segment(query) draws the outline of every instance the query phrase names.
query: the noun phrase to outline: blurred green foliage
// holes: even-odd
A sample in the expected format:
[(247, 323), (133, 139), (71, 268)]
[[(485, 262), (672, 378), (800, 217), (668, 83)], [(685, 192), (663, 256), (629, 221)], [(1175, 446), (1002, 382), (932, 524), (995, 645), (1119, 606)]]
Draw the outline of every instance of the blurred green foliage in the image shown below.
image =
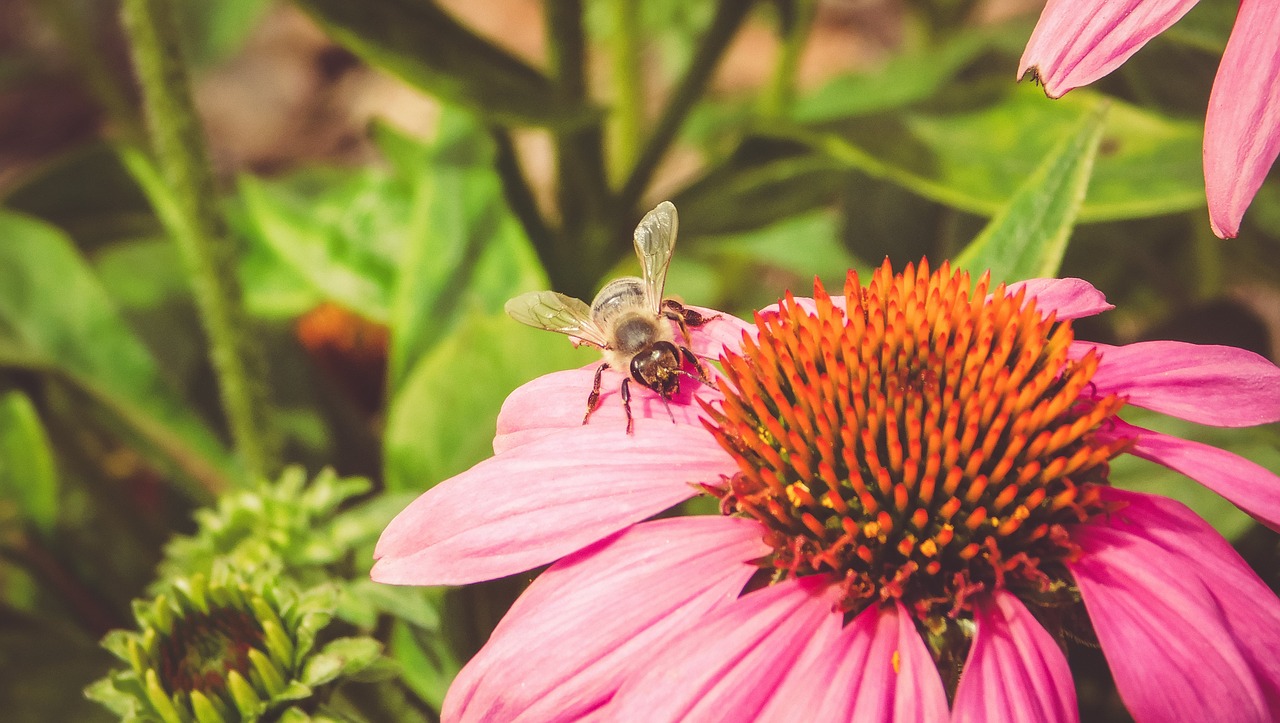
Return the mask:
[[(268, 486), (249, 479), (233, 453), (190, 283), (162, 222), (165, 188), (147, 168), (127, 74), (103, 74), (93, 34), (104, 7), (70, 0), (33, 0), (34, 13), (56, 31), (115, 130), (53, 156), (0, 191), (0, 690), (9, 721), (90, 720), (104, 712), (65, 695), (105, 673), (109, 658), (93, 645), (109, 629), (130, 626), (130, 600), (231, 558), (309, 586), (331, 582), (339, 592), (332, 610), (346, 634), (376, 634), (397, 671), (372, 702), (356, 695), (343, 701), (343, 715), (376, 719), (432, 717), (457, 669), (485, 638), (521, 581), (447, 592), (395, 590), (366, 580), (373, 539), (413, 495), (490, 455), (495, 416), (510, 389), (545, 372), (596, 361), (562, 339), (511, 323), (500, 311), (506, 298), (548, 287), (587, 298), (611, 275), (636, 272), (629, 231), (662, 190), (680, 208), (682, 233), (667, 290), (689, 302), (746, 315), (790, 290), (805, 294), (816, 277), (835, 288), (847, 269), (947, 257), (1005, 280), (1052, 274), (1090, 279), (1120, 308), (1078, 325), (1080, 336), (1113, 342), (1157, 337), (1232, 344), (1271, 354), (1276, 322), (1258, 313), (1280, 295), (1280, 181), (1274, 172), (1251, 207), (1239, 239), (1221, 243), (1208, 234), (1200, 156), (1204, 104), (1231, 17), (1220, 5), (1202, 4), (1097, 87), (1051, 103), (1034, 87), (1011, 82), (1030, 17), (990, 27), (968, 19), (973, 3), (917, 0), (902, 10), (900, 40), (882, 63), (806, 86), (782, 58), (803, 51), (815, 16), (809, 2), (558, 0), (545, 3), (547, 63), (523, 58), (434, 2), (295, 0), (339, 49), (435, 98), (441, 106), (433, 132), (419, 137), (379, 120), (365, 130), (378, 159), (367, 164), (289, 165), (265, 173), (237, 167), (217, 200), (229, 224), (252, 335), (268, 356), (272, 426), (285, 437), (285, 458), (315, 471), (330, 465), (365, 482), (292, 470)], [(228, 61), (279, 4), (261, 0), (182, 3), (184, 42), (197, 76)], [(1182, 498), (1233, 540), (1262, 535), (1274, 554), (1275, 539), (1229, 504), (1175, 473), (1127, 457), (1114, 466), (1116, 484)], [(727, 48), (747, 24), (768, 31), (777, 66), (755, 89), (725, 94), (707, 90)], [(1175, 431), (1280, 469), (1276, 427), (1225, 431), (1179, 426)], [(1123, 717), (1106, 673), (1077, 670), (1085, 719)], [(532, 129), (550, 142), (551, 189), (536, 187), (516, 139)], [(698, 159), (693, 173), (668, 179), (660, 162), (676, 152)], [(34, 66), (4, 58), (0, 79), (11, 86)], [(1280, 570), (1273, 554), (1249, 557), (1273, 585)]]

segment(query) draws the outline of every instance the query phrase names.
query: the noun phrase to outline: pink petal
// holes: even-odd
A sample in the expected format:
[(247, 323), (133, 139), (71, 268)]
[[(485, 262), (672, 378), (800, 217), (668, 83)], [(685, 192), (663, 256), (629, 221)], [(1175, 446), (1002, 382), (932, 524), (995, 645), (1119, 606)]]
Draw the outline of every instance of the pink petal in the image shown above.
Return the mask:
[(1033, 69), (1049, 97), (1056, 98), (1074, 88), (1089, 84), (1114, 70), (1153, 37), (1170, 26), (1195, 5), (1196, 0), (1049, 0), (1029, 40), (1019, 65), (1018, 79)]
[(667, 648), (638, 675), (626, 681), (608, 708), (613, 720), (653, 723), (668, 721), (732, 721), (752, 719), (773, 696), (778, 685), (792, 667), (810, 658), (840, 633), (841, 615), (833, 610), (840, 591), (823, 575), (785, 581), (743, 596), (698, 629)]
[(889, 607), (873, 606), (863, 611), (806, 664), (795, 666), (780, 685), (759, 717), (760, 721), (787, 723), (801, 718), (814, 721), (843, 720), (870, 723), (908, 723), (946, 720), (949, 714), (946, 695), (936, 668), (909, 615), (899, 602)]
[(1221, 239), (1235, 237), (1246, 210), (1280, 152), (1280, 4), (1272, 0), (1242, 0), (1237, 18), (1212, 88), (1205, 123), (1204, 164), (1211, 228)]
[(1155, 462), (1185, 475), (1226, 498), (1270, 528), (1280, 530), (1280, 476), (1251, 461), (1229, 452), (1212, 446), (1152, 431), (1115, 419), (1113, 427), (1097, 434), (1104, 440), (1136, 436), (1136, 442), (1129, 452), (1135, 456)]
[[(690, 348), (697, 355), (712, 360), (718, 359), (725, 349), (734, 350), (740, 348), (743, 331), (754, 331), (754, 325), (727, 313), (708, 308), (685, 305), (685, 308), (699, 312), (707, 321), (704, 325), (691, 329), (691, 339)], [(677, 339), (680, 340), (680, 332), (676, 329)]]
[(1080, 560), (1069, 564), (1125, 704), (1137, 720), (1220, 720), (1227, 714), (1232, 721), (1271, 721), (1273, 712), (1280, 709), (1280, 621), (1280, 602), (1218, 534), (1181, 504), (1161, 497), (1104, 488), (1104, 498), (1127, 503), (1124, 508), (1074, 528), (1071, 535), (1084, 551)]
[(1131, 404), (1199, 423), (1223, 427), (1245, 427), (1280, 421), (1280, 367), (1253, 352), (1228, 346), (1202, 345), (1171, 341), (1152, 341), (1119, 346), (1113, 346), (1089, 342), (1073, 344), (1072, 354), (1078, 358), (1089, 348), (1097, 348), (1101, 353), (1099, 367), (1092, 381), (1099, 396), (1113, 393), (1126, 397)]
[(396, 517), (384, 531), (374, 552), (378, 561), (371, 573), (374, 580), (393, 584), (458, 585), (505, 576), (548, 563), (695, 495), (691, 482), (714, 479), (735, 467), (731, 459), (705, 431), (667, 424), (654, 426), (643, 434), (628, 435), (620, 428), (592, 425), (554, 433), (483, 462), (424, 493)]
[(464, 667), (448, 691), (442, 714), (444, 721), (570, 721), (607, 703), (624, 679), (642, 669), (675, 637), (687, 634), (734, 600), (758, 567), (747, 562), (766, 554), (769, 548), (762, 542), (762, 528), (754, 521), (716, 516), (664, 519), (637, 525), (560, 560), (540, 576), (514, 604), (477, 655)]
[[(581, 428), (597, 364), (585, 368), (555, 372), (538, 377), (513, 391), (504, 402), (498, 417), (494, 447), (495, 453), (501, 454), (516, 447), (560, 430)], [(631, 410), (634, 420), (634, 434), (645, 434), (655, 427), (671, 427), (673, 417), (678, 425), (696, 426), (701, 432), (702, 408), (698, 400), (710, 401), (720, 399), (722, 394), (715, 387), (692, 380), (683, 380), (680, 393), (665, 405), (660, 395), (637, 384), (631, 383)], [(608, 369), (603, 375), (599, 403), (585, 427), (613, 429), (625, 435), (626, 420), (619, 389), (625, 376)]]
[(1012, 295), (1022, 288), (1026, 289), (1026, 300), (1035, 299), (1038, 309), (1046, 314), (1050, 311), (1056, 312), (1056, 319), (1063, 320), (1081, 318), (1098, 314), (1116, 308), (1107, 302), (1103, 293), (1086, 281), (1078, 278), (1052, 279), (1037, 278), (1009, 284), (1006, 288), (1006, 294)]
[(1012, 594), (999, 589), (990, 603), (979, 607), (976, 614), (977, 631), (957, 691), (952, 721), (960, 722), (982, 722), (998, 720), (1078, 721), (1079, 717), (1073, 680), (1066, 658), (1055, 640)]

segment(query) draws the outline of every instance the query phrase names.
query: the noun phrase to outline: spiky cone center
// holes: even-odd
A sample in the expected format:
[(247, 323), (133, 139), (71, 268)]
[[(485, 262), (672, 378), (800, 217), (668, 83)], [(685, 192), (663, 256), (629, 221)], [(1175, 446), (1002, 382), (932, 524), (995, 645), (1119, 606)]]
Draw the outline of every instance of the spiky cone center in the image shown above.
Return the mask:
[(283, 611), (277, 603), (240, 583), (214, 584), (199, 574), (143, 606), (139, 619), (143, 626), (142, 634), (134, 638), (130, 653), (135, 672), (143, 682), (150, 702), (164, 720), (230, 720), (255, 716), (286, 689), (295, 672), (297, 644)]
[(760, 520), (773, 551), (759, 563), (772, 571), (772, 580), (825, 573), (843, 585), (843, 609), (851, 613), (880, 602), (900, 600), (924, 622), (970, 615), (977, 592), (1007, 589), (1026, 598), (1060, 595), (1070, 586), (1064, 563), (1080, 553), (1070, 538), (1069, 527), (1105, 511), (1096, 487), (1107, 483), (1109, 460), (1126, 449), (1128, 441), (1104, 441), (1095, 434), (1124, 404), (1116, 395), (1094, 398), (1087, 393), (1099, 359), (1092, 352), (1077, 361), (1067, 358), (1073, 334), (1070, 323), (1044, 314), (1021, 291), (1009, 297), (1001, 284), (988, 298), (988, 274), (972, 287), (967, 273), (952, 273), (947, 264), (931, 274), (926, 261), (895, 275), (886, 260), (866, 286), (850, 271), (844, 288), (847, 310), (839, 308), (818, 284), (811, 313), (788, 295), (776, 313), (757, 314), (758, 336), (723, 358), (723, 404), (711, 410), (710, 431), (737, 462), (738, 472), (710, 491), (720, 497), (723, 511)]
[(266, 651), (264, 632), (249, 612), (231, 607), (212, 608), (207, 614), (196, 611), (176, 620), (172, 631), (160, 640), (158, 667), (161, 681), (170, 692), (200, 691), (205, 694), (219, 695), (225, 690), (229, 673), (235, 671), (247, 679), (252, 669), (249, 650)]

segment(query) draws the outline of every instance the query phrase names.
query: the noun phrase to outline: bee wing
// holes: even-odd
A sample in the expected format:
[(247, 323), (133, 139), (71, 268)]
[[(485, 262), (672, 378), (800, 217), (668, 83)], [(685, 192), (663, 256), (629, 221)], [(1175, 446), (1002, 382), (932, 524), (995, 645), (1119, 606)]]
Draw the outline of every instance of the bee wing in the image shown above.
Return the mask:
[(592, 321), (590, 307), (580, 300), (552, 291), (537, 291), (526, 293), (511, 299), (505, 305), (505, 311), (514, 319), (529, 326), (573, 336), (601, 348), (606, 348), (607, 342), (604, 332)]
[(672, 255), (678, 231), (678, 215), (675, 207), (670, 201), (664, 201), (644, 216), (634, 232), (634, 244), (642, 266), (647, 306), (656, 314), (661, 313), (666, 274)]

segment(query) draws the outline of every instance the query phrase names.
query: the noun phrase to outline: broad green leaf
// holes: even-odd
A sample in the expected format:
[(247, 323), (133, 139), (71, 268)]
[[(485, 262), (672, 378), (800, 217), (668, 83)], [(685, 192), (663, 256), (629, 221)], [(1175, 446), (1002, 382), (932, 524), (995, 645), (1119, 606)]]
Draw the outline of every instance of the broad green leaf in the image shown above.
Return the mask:
[(60, 156), (24, 179), (23, 183), (10, 191), (3, 199), (4, 206), (58, 226), (75, 239), (78, 247), (88, 254), (110, 242), (158, 233), (160, 227), (146, 196), (125, 166), (116, 150), (105, 144), (96, 144)]
[[(698, 255), (714, 257), (736, 257), (785, 270), (810, 281), (816, 276), (822, 276), (826, 282), (843, 282), (845, 272), (852, 268), (866, 269), (868, 266), (852, 257), (840, 242), (839, 218), (829, 209), (792, 217), (758, 230), (727, 237), (715, 237), (702, 240), (698, 243)], [(803, 293), (810, 291), (802, 289), (797, 291)]]
[(457, 319), (474, 310), (486, 313), (499, 312), (508, 299), (524, 291), (546, 287), (547, 281), (520, 224), (506, 206), (501, 183), (491, 165), (493, 150), (489, 140), (466, 114), (445, 109), (435, 140), (428, 145), (381, 125), (374, 130), (382, 151), (412, 183), (410, 211), (403, 230), (404, 246), (390, 317), (391, 337), (389, 388), (394, 394), (418, 359), (452, 328)]
[[(996, 215), (1058, 141), (1098, 102), (1096, 94), (1077, 90), (1062, 99), (1050, 102), (1039, 90), (1024, 84), (995, 105), (973, 112), (938, 114), (916, 111), (860, 121), (840, 130), (774, 129), (773, 135), (799, 140), (858, 171), (900, 185), (924, 197), (977, 215)], [(1174, 120), (1115, 101), (1106, 122), (1088, 195), (1078, 214), (1082, 223), (1154, 216), (1196, 209), (1205, 204), (1201, 160), (1202, 126), (1198, 123)]]
[(449, 686), (463, 665), (444, 636), (432, 631), (417, 629), (401, 621), (396, 621), (391, 633), (389, 645), (389, 654), (400, 663), (404, 682), (417, 696), (439, 711)]
[(132, 431), (186, 474), (213, 489), (228, 486), (228, 478), (239, 474), (229, 454), (211, 430), (172, 389), (151, 356), (118, 315), (110, 299), (62, 232), (34, 220), (8, 212), (0, 212), (0, 363), (58, 372), (92, 395)]
[(57, 520), (58, 496), (58, 483), (57, 472), (47, 436), (37, 413), (29, 398), (23, 392), (14, 390), (0, 394), (0, 500), (15, 501), (19, 517), (29, 522), (40, 532), (47, 536), (51, 534)]
[(844, 74), (837, 76), (811, 94), (797, 101), (791, 118), (802, 123), (824, 122), (876, 113), (929, 99), (945, 87), (961, 69), (970, 64), (984, 52), (1018, 37), (1023, 43), (1031, 28), (1020, 25), (1012, 28), (1002, 27), (986, 31), (961, 33), (939, 46), (924, 46), (895, 56), (872, 73)]
[(503, 314), (471, 316), (416, 364), (398, 394), (393, 399), (386, 426), (384, 448), (386, 486), (390, 490), (423, 490), (491, 455), (497, 415), (503, 401), (513, 388), (539, 375), (558, 369), (574, 368), (598, 359), (589, 349), (575, 349), (566, 337), (520, 325)]
[(793, 148), (783, 149), (749, 141), (729, 158), (708, 170), (699, 180), (683, 189), (673, 200), (681, 214), (681, 234), (688, 237), (731, 234), (755, 230), (798, 214), (829, 205), (848, 171), (833, 159)]
[(543, 73), (467, 28), (430, 0), (369, 0), (363, 3), (346, 0), (296, 0), (297, 4), (314, 17), (335, 40), (371, 64), (447, 102), (463, 105), (507, 122), (547, 126), (576, 125), (592, 121), (596, 112), (586, 106), (554, 101), (558, 90)]
[[(248, 217), (254, 228), (253, 238), (310, 285), (318, 297), (332, 299), (370, 319), (386, 323), (397, 269), (395, 263), (402, 244), (404, 216), (409, 212), (407, 195), (403, 182), (380, 170), (372, 169), (359, 171), (311, 170), (281, 182), (269, 182), (246, 176), (241, 178), (240, 189)], [(258, 254), (258, 262), (268, 254)]]
[(1099, 103), (1098, 107), (1083, 118), (1075, 132), (1063, 138), (986, 227), (955, 259), (955, 265), (978, 272), (989, 269), (994, 283), (1056, 276), (1080, 207), (1085, 197), (1102, 133), (1107, 104)]

